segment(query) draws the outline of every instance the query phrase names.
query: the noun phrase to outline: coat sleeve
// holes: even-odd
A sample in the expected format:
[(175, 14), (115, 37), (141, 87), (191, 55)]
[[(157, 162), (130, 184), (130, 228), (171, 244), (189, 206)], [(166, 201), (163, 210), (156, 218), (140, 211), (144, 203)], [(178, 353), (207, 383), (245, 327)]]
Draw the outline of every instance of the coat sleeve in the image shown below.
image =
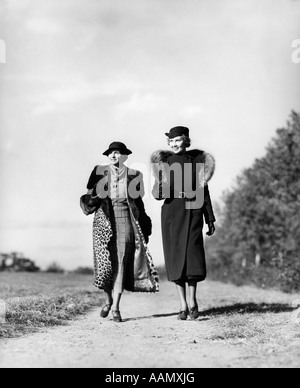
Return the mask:
[(157, 181), (156, 180), (152, 191), (152, 193), (153, 197), (157, 200), (160, 201), (165, 199), (163, 193), (163, 186), (161, 182)]
[(138, 206), (139, 214), (139, 222), (144, 236), (147, 244), (149, 242), (149, 238), (152, 234), (152, 221), (150, 217), (148, 215), (145, 209), (145, 206), (142, 198), (138, 197), (135, 201), (137, 208)]
[(139, 222), (145, 239), (147, 244), (148, 244), (149, 240), (149, 238), (152, 234), (152, 221), (151, 219), (146, 212), (145, 206), (143, 200), (145, 193), (143, 175), (142, 173), (139, 173), (140, 182), (139, 185), (140, 196), (135, 200), (135, 203), (138, 208), (139, 212)]
[(170, 197), (171, 192), (171, 188), (169, 183), (166, 178), (166, 173), (165, 175), (163, 171), (160, 171), (155, 177), (155, 183), (152, 192), (153, 197), (157, 200), (159, 201), (169, 199)]
[(87, 184), (87, 188), (89, 191), (94, 189), (95, 185), (98, 183), (99, 177), (97, 181), (97, 174), (96, 174), (98, 166), (96, 166), (92, 172), (90, 176), (89, 180)]
[(204, 193), (204, 200), (203, 211), (205, 219), (206, 224), (208, 224), (212, 222), (216, 222), (216, 219), (214, 214), (213, 207), (212, 203), (208, 186), (205, 186)]
[(145, 194), (145, 188), (143, 175), (140, 171), (140, 197), (143, 198), (144, 198)]

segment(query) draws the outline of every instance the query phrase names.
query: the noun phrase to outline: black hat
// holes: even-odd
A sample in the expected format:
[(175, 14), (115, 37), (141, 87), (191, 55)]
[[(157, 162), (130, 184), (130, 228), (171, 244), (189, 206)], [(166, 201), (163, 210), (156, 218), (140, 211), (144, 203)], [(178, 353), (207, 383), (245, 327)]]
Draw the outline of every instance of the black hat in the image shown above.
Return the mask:
[(168, 139), (173, 139), (177, 137), (185, 135), (185, 136), (189, 137), (189, 129), (186, 127), (181, 126), (177, 126), (177, 127), (172, 128), (169, 133), (166, 133), (166, 136), (170, 138)]
[(128, 155), (132, 154), (132, 150), (131, 152), (124, 143), (118, 142), (114, 142), (112, 143), (111, 143), (108, 150), (103, 153), (103, 155), (108, 156), (109, 156), (110, 153), (114, 151), (118, 151), (123, 155)]

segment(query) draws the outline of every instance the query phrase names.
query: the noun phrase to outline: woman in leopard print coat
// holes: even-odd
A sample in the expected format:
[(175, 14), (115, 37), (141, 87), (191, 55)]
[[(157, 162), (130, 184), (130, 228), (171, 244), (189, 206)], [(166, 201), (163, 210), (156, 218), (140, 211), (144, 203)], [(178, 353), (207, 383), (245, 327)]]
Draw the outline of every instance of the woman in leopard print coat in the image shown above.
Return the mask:
[(135, 292), (159, 292), (159, 281), (157, 272), (154, 267), (151, 255), (147, 246), (148, 239), (151, 234), (151, 220), (146, 214), (143, 202), (144, 190), (143, 176), (140, 172), (127, 168), (124, 164), (131, 152), (123, 143), (113, 142), (104, 154), (110, 159), (110, 165), (95, 167), (91, 175), (87, 186), (89, 195), (97, 199), (97, 204), (94, 209), (90, 210), (84, 201), (81, 201), (81, 206), (86, 215), (95, 211), (93, 232), (95, 277), (94, 285), (98, 288), (105, 290), (107, 301), (101, 312), (101, 317), (106, 318), (112, 308), (114, 322), (122, 322), (120, 311), (120, 301), (124, 290)]

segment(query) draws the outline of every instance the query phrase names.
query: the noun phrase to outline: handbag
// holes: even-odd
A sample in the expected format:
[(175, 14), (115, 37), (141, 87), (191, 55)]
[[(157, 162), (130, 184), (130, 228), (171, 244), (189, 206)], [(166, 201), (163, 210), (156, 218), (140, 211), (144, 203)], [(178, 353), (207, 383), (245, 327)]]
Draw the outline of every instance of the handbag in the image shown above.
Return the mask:
[(86, 194), (80, 197), (80, 206), (82, 210), (85, 215), (90, 215), (94, 213), (100, 208), (101, 204), (101, 198), (96, 195), (93, 195), (93, 193), (89, 194)]

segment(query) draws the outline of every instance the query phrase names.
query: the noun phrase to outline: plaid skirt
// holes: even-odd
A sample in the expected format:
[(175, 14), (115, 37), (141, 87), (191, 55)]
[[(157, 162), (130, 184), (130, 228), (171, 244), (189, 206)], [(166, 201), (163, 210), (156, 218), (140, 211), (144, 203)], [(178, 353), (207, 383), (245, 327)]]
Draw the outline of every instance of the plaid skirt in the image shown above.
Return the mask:
[(119, 204), (115, 204), (113, 208), (114, 212), (114, 220), (112, 220), (113, 237), (110, 244), (109, 250), (111, 255), (113, 275), (113, 288), (120, 293), (124, 291), (126, 280), (126, 276), (130, 276), (131, 271), (126, 269), (131, 268), (134, 262), (135, 246), (135, 238), (129, 208), (127, 204), (121, 203)]

